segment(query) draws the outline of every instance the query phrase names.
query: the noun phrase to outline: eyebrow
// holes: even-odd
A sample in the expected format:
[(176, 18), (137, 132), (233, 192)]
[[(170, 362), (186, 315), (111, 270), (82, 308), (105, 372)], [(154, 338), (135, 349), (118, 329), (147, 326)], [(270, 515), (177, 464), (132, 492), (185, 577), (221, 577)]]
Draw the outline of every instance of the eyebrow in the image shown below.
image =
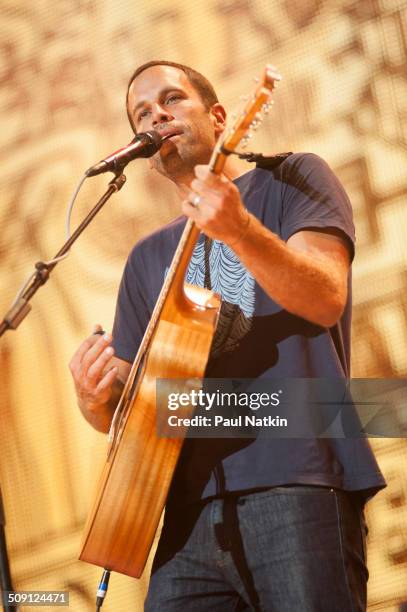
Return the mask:
[[(179, 92), (185, 94), (184, 90), (180, 88), (176, 87), (167, 87), (162, 90), (161, 90), (159, 94), (159, 98), (160, 100), (165, 97), (168, 93), (173, 92)], [(147, 102), (146, 100), (140, 100), (134, 107), (132, 111), (134, 115), (140, 108), (144, 106)]]

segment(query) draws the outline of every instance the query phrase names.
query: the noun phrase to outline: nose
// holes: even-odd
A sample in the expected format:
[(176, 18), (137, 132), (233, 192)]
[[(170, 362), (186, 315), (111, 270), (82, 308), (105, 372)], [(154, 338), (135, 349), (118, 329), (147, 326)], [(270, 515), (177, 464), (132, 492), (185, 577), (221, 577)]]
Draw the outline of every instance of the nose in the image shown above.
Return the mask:
[(167, 111), (164, 107), (157, 103), (155, 103), (152, 108), (152, 126), (155, 127), (159, 124), (168, 122), (174, 119), (173, 115)]

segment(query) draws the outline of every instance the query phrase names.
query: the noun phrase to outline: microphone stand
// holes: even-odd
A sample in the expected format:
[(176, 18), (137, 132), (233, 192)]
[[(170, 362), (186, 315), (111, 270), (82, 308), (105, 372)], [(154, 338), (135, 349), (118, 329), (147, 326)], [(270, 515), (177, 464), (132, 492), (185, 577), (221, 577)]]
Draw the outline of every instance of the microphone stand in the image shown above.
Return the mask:
[[(1, 486), (0, 488), (0, 586), (0, 594), (2, 595), (8, 591), (13, 591), (8, 559), (7, 555), (7, 551), (5, 531), (5, 523), (6, 523), (1, 491)], [(5, 603), (3, 603), (3, 608), (4, 612), (12, 612), (16, 610), (16, 608), (12, 607)]]
[[(50, 273), (57, 265), (58, 261), (54, 261), (48, 264), (41, 261), (35, 264), (36, 272), (28, 287), (24, 291), (17, 301), (6, 314), (3, 320), (0, 324), (0, 338), (8, 329), (15, 330), (31, 310), (30, 300), (41, 286), (45, 284), (49, 277)], [(58, 252), (53, 259), (57, 259), (68, 252), (73, 244), (112, 195), (120, 190), (126, 181), (126, 176), (122, 173), (123, 166), (117, 170), (114, 178), (110, 181), (108, 189)], [(0, 489), (0, 594), (13, 590), (5, 537), (5, 516)], [(14, 605), (11, 607), (4, 603), (4, 612), (14, 612), (18, 608)]]
[[(41, 286), (48, 280), (50, 273), (58, 263), (58, 261), (48, 264), (41, 261), (35, 264), (36, 271), (35, 276), (15, 305), (8, 311), (0, 325), (0, 338), (8, 328), (15, 330), (31, 309), (29, 301)], [(73, 244), (111, 196), (122, 188), (126, 180), (121, 168), (110, 182), (108, 189), (70, 237), (58, 252), (53, 259), (57, 259), (68, 252)]]

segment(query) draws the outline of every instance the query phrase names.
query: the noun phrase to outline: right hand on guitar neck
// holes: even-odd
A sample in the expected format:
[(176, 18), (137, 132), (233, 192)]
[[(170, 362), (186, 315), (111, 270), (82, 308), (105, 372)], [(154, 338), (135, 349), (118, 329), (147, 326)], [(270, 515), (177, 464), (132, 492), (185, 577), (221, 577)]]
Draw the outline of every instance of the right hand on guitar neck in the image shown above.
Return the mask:
[(110, 346), (112, 339), (111, 334), (103, 333), (101, 325), (95, 325), (93, 332), (79, 347), (70, 361), (69, 366), (74, 381), (79, 407), (86, 420), (97, 430), (105, 433), (109, 431), (110, 423), (116, 406), (121, 394), (123, 387), (131, 368), (131, 364), (114, 356), (114, 349)]

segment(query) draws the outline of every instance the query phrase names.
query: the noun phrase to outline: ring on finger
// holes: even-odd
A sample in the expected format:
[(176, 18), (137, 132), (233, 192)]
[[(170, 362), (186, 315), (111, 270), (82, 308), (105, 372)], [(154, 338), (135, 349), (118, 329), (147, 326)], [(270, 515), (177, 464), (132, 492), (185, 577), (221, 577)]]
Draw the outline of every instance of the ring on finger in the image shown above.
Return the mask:
[(191, 201), (191, 204), (196, 208), (198, 208), (200, 203), (201, 203), (201, 197), (199, 194), (195, 194)]

